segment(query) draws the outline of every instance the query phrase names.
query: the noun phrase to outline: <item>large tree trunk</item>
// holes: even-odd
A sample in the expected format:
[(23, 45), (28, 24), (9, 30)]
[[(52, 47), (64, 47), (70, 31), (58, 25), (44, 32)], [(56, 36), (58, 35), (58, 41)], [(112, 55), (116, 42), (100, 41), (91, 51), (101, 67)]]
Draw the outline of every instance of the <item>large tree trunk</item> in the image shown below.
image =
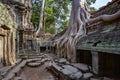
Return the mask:
[(87, 5), (86, 0), (72, 0), (72, 7), (70, 19), (70, 24), (69, 22), (68, 28), (64, 34), (58, 39), (54, 42), (57, 44), (57, 49), (58, 51), (57, 55), (60, 57), (64, 57), (68, 59), (68, 60), (72, 62), (76, 62), (76, 50), (75, 46), (78, 40), (86, 35), (86, 30), (85, 25), (86, 27), (86, 22), (89, 20), (90, 16), (91, 15), (87, 12), (88, 10), (88, 9)]
[(39, 26), (38, 30), (36, 32), (36, 36), (41, 36), (43, 32), (43, 14), (44, 10), (45, 0), (42, 0), (42, 6), (40, 11), (40, 15)]

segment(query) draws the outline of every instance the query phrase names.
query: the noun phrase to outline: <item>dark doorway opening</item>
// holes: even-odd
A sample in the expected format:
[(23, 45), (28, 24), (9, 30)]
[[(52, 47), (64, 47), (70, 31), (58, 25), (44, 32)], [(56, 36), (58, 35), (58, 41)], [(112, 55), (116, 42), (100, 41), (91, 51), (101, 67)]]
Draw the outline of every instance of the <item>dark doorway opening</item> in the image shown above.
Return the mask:
[(92, 56), (91, 51), (87, 50), (77, 50), (77, 61), (78, 63), (82, 63), (92, 66)]
[(115, 78), (115, 80), (116, 80), (120, 79), (120, 55), (113, 54), (107, 53), (99, 52), (99, 67), (100, 69), (99, 70), (100, 76), (106, 76), (111, 78)]

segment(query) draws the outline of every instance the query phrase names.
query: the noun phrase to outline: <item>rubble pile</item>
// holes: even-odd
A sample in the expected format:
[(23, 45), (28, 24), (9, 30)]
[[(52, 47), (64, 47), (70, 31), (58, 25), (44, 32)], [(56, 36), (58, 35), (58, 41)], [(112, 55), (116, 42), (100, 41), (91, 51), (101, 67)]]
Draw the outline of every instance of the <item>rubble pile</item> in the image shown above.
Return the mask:
[(53, 72), (55, 73), (53, 74), (57, 74), (55, 75), (60, 77), (60, 80), (90, 80), (90, 78), (94, 77), (94, 74), (89, 70), (91, 69), (90, 66), (86, 65), (87, 64), (77, 63), (71, 63), (65, 59), (63, 58), (59, 59), (57, 59), (53, 61), (50, 62), (49, 65), (48, 69), (52, 71)]

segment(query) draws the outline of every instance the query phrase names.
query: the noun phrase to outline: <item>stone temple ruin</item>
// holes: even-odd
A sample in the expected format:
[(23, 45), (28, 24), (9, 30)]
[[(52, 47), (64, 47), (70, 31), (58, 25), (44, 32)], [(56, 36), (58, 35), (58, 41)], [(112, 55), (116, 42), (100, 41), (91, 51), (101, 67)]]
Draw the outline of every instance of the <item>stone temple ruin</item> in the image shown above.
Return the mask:
[[(47, 40), (46, 39), (43, 43), (38, 37), (37, 39), (34, 35), (34, 29), (30, 20), (31, 20), (31, 4), (30, 0), (0, 0), (0, 80), (119, 80), (120, 78), (120, 63), (119, 65), (120, 58), (120, 54), (119, 56), (120, 50), (120, 20), (119, 18), (111, 22), (101, 22), (95, 23), (89, 26), (87, 26), (87, 36), (83, 38), (77, 43), (76, 47), (77, 51), (76, 56), (77, 54), (76, 61), (78, 63), (71, 63), (65, 59), (63, 58), (59, 59), (55, 56), (57, 51), (56, 50), (54, 46), (52, 41), (60, 35), (64, 33), (64, 31)], [(32, 73), (33, 77), (31, 76), (28, 77), (30, 78), (23, 78), (26, 76), (24, 75), (29, 76), (27, 74), (24, 74), (24, 68), (27, 66), (31, 67), (35, 67), (37, 70), (37, 66), (43, 66), (44, 63), (47, 65), (46, 69), (51, 72), (55, 75), (55, 78), (47, 79), (41, 79), (35, 78), (33, 74), (37, 74), (38, 75), (36, 71), (36, 73)], [(101, 8), (97, 11), (93, 12), (93, 17), (96, 17), (103, 14), (112, 14), (120, 10), (120, 0), (113, 0), (105, 6)], [(52, 57), (51, 54), (44, 54), (47, 53), (54, 53)], [(48, 62), (50, 62), (48, 64), (44, 62)], [(41, 70), (40, 68), (41, 72), (42, 74), (42, 68)], [(29, 71), (28, 72), (30, 75)], [(48, 77), (47, 75), (46, 78)]]
[[(6, 64), (4, 65), (9, 65), (14, 63), (15, 61), (15, 56), (16, 54), (14, 53), (19, 53), (20, 50), (24, 48), (24, 49), (29, 47), (31, 46), (31, 40), (33, 37), (33, 27), (31, 21), (30, 23), (31, 15), (31, 4), (29, 0), (0, 0), (1, 1), (0, 6), (1, 13), (0, 15), (1, 15), (0, 34), (0, 40), (1, 48), (0, 48), (2, 63)], [(7, 60), (7, 58), (9, 59), (13, 58), (13, 60)]]

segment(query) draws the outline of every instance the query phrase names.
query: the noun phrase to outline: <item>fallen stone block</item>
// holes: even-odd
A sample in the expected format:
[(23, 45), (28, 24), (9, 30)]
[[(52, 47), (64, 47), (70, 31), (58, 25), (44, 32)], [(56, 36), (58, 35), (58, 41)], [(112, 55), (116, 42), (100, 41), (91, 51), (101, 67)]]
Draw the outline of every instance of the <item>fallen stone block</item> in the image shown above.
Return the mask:
[(79, 72), (78, 71), (78, 69), (70, 65), (63, 65), (62, 67), (66, 69), (67, 69), (73, 73)]
[(18, 59), (15, 63), (16, 65), (20, 63), (22, 60), (23, 59)]
[(66, 59), (62, 58), (55, 61), (59, 62), (57, 63), (64, 64), (69, 63)]
[(26, 65), (27, 61), (25, 60), (21, 62), (19, 66), (20, 67), (22, 68)]
[(61, 72), (65, 75), (69, 76), (74, 72), (69, 71), (71, 70), (66, 69), (62, 69)]
[(74, 73), (70, 75), (70, 78), (74, 80), (78, 80), (82, 79), (83, 75), (82, 72), (76, 72), (78, 73)]
[(10, 73), (8, 76), (1, 80), (12, 80), (15, 76), (15, 74), (14, 73)]
[(30, 67), (37, 67), (41, 65), (41, 63), (31, 62), (30, 62), (26, 64)]
[(20, 77), (15, 77), (14, 80), (24, 80)]
[(61, 71), (63, 68), (59, 66), (54, 63), (51, 65), (51, 66), (56, 69), (56, 70)]
[(54, 63), (50, 62), (47, 68), (47, 69), (51, 71), (57, 76), (59, 76), (60, 72), (63, 68), (57, 65), (55, 64), (57, 63)]
[(92, 73), (84, 73), (83, 76), (84, 79), (89, 79), (94, 76)]
[(4, 78), (6, 75), (12, 68), (11, 67), (13, 66), (6, 66), (8, 67), (4, 67), (0, 69), (0, 76)]
[(13, 70), (12, 72), (16, 75), (15, 76), (19, 75), (21, 69), (19, 68), (21, 67), (17, 67), (14, 69)]
[(74, 63), (71, 65), (77, 68), (83, 72), (88, 72), (89, 70), (89, 69), (88, 65), (80, 63)]

